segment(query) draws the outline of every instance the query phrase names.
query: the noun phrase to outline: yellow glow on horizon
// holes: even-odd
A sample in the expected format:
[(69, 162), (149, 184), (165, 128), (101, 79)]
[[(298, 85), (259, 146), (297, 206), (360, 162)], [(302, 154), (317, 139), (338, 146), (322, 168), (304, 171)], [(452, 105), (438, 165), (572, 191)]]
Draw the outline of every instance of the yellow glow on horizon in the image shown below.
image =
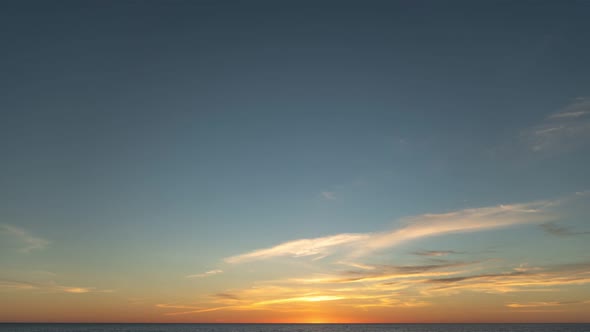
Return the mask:
[(258, 302), (252, 305), (256, 306), (275, 304), (285, 303), (298, 302), (313, 302), (332, 301), (344, 299), (344, 297), (340, 296), (322, 295), (317, 296), (308, 296), (288, 298), (277, 299)]
[(85, 288), (77, 287), (72, 287), (70, 288), (65, 288), (64, 291), (68, 293), (78, 293), (76, 294), (86, 293), (90, 292), (90, 290)]
[[(590, 262), (580, 261), (564, 264), (537, 264), (516, 260), (488, 259), (476, 255), (432, 260), (429, 250), (425, 257), (413, 253), (408, 259), (384, 264), (376, 257), (340, 259), (347, 256), (335, 252), (333, 258), (312, 259), (276, 257), (273, 261), (219, 266), (224, 269), (203, 269), (197, 274), (163, 272), (147, 279), (138, 278), (133, 284), (99, 282), (91, 275), (78, 280), (63, 277), (46, 271), (14, 272), (14, 280), (0, 281), (0, 289), (4, 301), (0, 302), (0, 320), (39, 322), (149, 322), (176, 323), (289, 323), (312, 324), (403, 323), (554, 322), (585, 322), (590, 303)], [(472, 209), (458, 215), (473, 214)]]

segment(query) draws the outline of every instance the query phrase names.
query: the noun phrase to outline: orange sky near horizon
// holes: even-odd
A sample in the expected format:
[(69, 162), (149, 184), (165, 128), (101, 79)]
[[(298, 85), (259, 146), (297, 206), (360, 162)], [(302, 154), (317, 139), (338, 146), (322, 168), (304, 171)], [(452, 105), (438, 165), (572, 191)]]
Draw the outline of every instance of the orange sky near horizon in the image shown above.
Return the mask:
[(442, 301), (422, 305), (397, 307), (355, 308), (343, 301), (318, 301), (285, 308), (247, 309), (234, 310), (230, 309), (223, 309), (195, 314), (165, 314), (159, 307), (139, 302), (122, 303), (126, 301), (112, 294), (92, 295), (62, 294), (58, 296), (46, 294), (43, 296), (11, 296), (0, 303), (0, 309), (5, 317), (11, 317), (6, 322), (89, 322), (160, 323), (351, 323), (467, 323), (540, 322), (546, 323), (563, 322), (587, 322), (588, 305), (583, 303), (568, 305), (566, 310), (550, 304), (518, 308), (502, 307), (499, 295), (480, 296), (473, 294), (466, 296), (450, 296)]

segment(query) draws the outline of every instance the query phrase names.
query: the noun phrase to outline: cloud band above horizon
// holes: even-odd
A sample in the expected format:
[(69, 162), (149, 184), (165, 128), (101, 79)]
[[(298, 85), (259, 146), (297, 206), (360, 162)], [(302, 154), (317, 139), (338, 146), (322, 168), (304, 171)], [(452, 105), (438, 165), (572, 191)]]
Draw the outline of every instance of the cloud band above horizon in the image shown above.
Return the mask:
[(390, 248), (405, 242), (421, 238), (437, 236), (454, 233), (475, 232), (524, 224), (548, 222), (556, 218), (550, 208), (559, 204), (559, 200), (545, 200), (525, 203), (465, 209), (447, 213), (435, 214), (425, 214), (400, 220), (405, 226), (388, 231), (371, 233), (346, 233), (307, 239), (299, 239), (285, 242), (272, 247), (260, 249), (225, 258), (225, 263), (236, 264), (279, 257), (303, 257), (314, 256), (321, 258), (335, 254), (344, 252), (347, 257), (352, 258), (364, 256), (372, 252)]

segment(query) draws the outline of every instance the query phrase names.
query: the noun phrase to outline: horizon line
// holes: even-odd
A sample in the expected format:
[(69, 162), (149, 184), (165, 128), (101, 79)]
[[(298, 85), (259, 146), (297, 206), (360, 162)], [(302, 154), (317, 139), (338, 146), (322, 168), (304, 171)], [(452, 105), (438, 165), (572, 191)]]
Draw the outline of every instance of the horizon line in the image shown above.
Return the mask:
[(327, 322), (318, 323), (300, 322), (16, 322), (0, 321), (0, 324), (161, 324), (178, 325), (182, 324), (221, 325), (396, 325), (394, 324), (400, 325), (404, 324), (408, 325), (429, 324), (435, 325), (436, 324), (590, 324), (590, 321), (584, 322), (537, 322), (533, 321), (529, 322), (355, 322), (349, 323)]

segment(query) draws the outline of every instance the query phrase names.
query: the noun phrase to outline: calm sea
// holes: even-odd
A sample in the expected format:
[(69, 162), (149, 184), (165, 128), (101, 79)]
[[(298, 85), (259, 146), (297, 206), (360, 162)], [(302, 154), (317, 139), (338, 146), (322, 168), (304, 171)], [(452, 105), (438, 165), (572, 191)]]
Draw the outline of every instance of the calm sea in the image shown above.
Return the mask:
[(0, 332), (390, 332), (515, 332), (590, 332), (590, 324), (16, 324), (6, 323), (0, 325)]

